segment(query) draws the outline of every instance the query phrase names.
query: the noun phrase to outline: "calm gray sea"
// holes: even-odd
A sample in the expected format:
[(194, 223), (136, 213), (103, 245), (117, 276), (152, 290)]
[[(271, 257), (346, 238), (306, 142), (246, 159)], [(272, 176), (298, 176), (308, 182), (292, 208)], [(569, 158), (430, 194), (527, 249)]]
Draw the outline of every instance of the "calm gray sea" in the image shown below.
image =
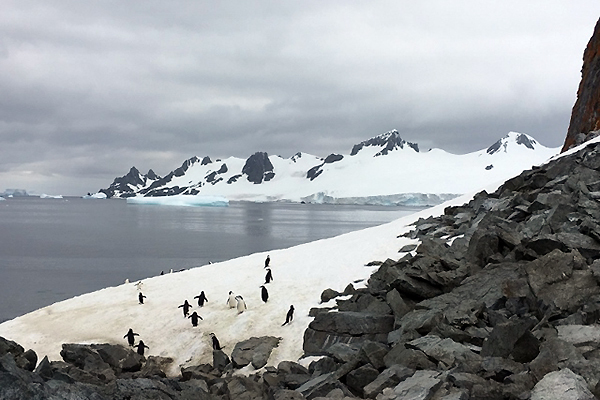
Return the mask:
[(93, 200), (77, 198), (51, 199), (29, 198), (11, 198), (0, 202), (0, 322), (7, 320), (61, 300), (109, 286), (119, 285), (126, 279), (133, 281), (157, 275), (164, 271), (192, 268), (253, 253), (288, 247), (384, 223), (420, 210), (406, 207), (346, 206), (305, 204), (233, 202), (227, 207), (182, 207), (127, 204), (125, 200)]

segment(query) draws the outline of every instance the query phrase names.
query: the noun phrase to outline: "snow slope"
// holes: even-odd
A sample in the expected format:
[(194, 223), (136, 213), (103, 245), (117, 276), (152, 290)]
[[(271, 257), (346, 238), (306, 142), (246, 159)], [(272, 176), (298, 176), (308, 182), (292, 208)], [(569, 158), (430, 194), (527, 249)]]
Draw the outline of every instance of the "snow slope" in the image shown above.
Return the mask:
[(126, 197), (134, 195), (195, 194), (222, 196), (232, 200), (265, 201), (295, 201), (364, 204), (437, 204), (450, 198), (476, 190), (488, 183), (507, 179), (534, 165), (539, 164), (558, 153), (559, 148), (548, 148), (541, 145), (533, 138), (524, 134), (511, 132), (487, 149), (463, 155), (455, 155), (440, 149), (433, 149), (426, 152), (418, 151), (418, 145), (403, 141), (397, 131), (391, 131), (354, 146), (351, 155), (331, 155), (324, 159), (313, 155), (298, 153), (287, 160), (278, 156), (267, 156), (274, 175), (258, 183), (248, 181), (248, 175), (242, 172), (248, 161), (233, 157), (213, 162), (206, 158), (193, 157), (163, 179), (152, 173), (153, 179), (148, 179), (133, 168), (134, 173), (130, 179), (138, 185), (119, 185), (120, 189), (114, 191), (114, 197)]

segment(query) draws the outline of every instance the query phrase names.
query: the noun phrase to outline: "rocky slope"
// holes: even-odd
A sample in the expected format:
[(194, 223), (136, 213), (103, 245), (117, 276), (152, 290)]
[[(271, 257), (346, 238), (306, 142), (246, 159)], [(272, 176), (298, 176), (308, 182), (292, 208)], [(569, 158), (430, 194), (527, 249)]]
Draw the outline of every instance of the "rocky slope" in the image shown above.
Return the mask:
[(577, 99), (572, 111), (571, 119), (562, 152), (574, 145), (580, 144), (592, 137), (597, 135), (600, 128), (600, 96), (598, 95), (600, 92), (600, 19), (595, 28), (592, 36), (585, 50), (583, 58), (582, 77), (577, 94)]

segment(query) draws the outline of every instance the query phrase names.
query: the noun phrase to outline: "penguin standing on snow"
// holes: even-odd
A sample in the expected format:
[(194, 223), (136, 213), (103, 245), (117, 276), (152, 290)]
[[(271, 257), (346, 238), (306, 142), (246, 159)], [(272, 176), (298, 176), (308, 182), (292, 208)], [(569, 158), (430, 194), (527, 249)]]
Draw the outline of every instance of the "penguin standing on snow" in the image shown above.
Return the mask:
[(270, 263), (270, 257), (268, 254), (265, 260), (265, 264), (264, 268), (268, 268)]
[(198, 325), (198, 320), (203, 320), (203, 319), (200, 315), (199, 316), (195, 310), (188, 318), (191, 318), (192, 325), (193, 327), (197, 327)]
[(187, 317), (189, 313), (189, 308), (190, 310), (191, 306), (186, 299), (184, 302), (184, 304), (178, 306), (178, 308), (183, 308), (183, 311), (184, 317)]
[(143, 341), (141, 339), (139, 343), (137, 346), (134, 347), (137, 347), (137, 353), (142, 356), (144, 355), (144, 349), (147, 348), (149, 349), (149, 347), (145, 345)]
[(237, 302), (236, 306), (238, 313), (239, 314), (243, 313), (246, 309), (247, 311), (247, 307), (242, 297), (242, 296), (239, 295), (235, 297), (236, 302)]
[(127, 338), (129, 346), (134, 346), (134, 340), (135, 342), (134, 336), (139, 336), (139, 334), (132, 332), (134, 331), (130, 328), (126, 335), (125, 334), (124, 338)]
[(139, 304), (144, 304), (144, 298), (145, 298), (147, 297), (143, 295), (142, 292), (139, 292), (138, 296)]
[(287, 313), (285, 322), (281, 325), (283, 326), (289, 323), (293, 320), (294, 306), (292, 305), (291, 304), (290, 308)]
[(204, 302), (208, 302), (208, 300), (205, 295), (204, 291), (201, 291), (200, 295), (194, 297), (194, 299), (198, 298), (198, 306), (203, 308)]
[(269, 295), (267, 290), (265, 286), (260, 286), (261, 288), (261, 297), (262, 301), (266, 303), (268, 299)]
[(270, 283), (273, 279), (271, 269), (269, 268), (267, 268), (267, 273), (265, 277), (265, 284), (266, 284)]
[(235, 308), (236, 306), (236, 297), (232, 291), (231, 292), (230, 290), (228, 299), (226, 303), (229, 307), (230, 308)]
[(210, 333), (210, 336), (212, 340), (212, 344), (213, 350), (222, 350), (222, 348), (215, 334), (214, 333)]

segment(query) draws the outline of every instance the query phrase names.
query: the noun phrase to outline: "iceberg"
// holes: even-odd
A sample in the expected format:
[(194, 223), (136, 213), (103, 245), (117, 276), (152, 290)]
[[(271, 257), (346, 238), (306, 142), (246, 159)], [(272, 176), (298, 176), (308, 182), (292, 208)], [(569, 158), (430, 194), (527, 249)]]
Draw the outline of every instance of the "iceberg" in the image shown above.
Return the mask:
[(446, 193), (435, 194), (429, 193), (404, 193), (388, 195), (356, 197), (336, 197), (328, 195), (323, 192), (318, 192), (300, 199), (307, 203), (327, 204), (350, 205), (367, 205), (390, 206), (394, 206), (429, 207), (441, 204), (447, 201), (460, 196), (460, 194)]
[(0, 201), (5, 201), (6, 199), (5, 198), (0, 196)]
[(44, 194), (44, 193), (40, 195), (41, 200), (42, 199), (63, 199), (63, 196), (61, 195), (52, 195)]
[(226, 197), (218, 196), (192, 195), (174, 195), (172, 196), (150, 197), (133, 197), (127, 198), (127, 204), (150, 205), (186, 206), (202, 206), (225, 207), (229, 205), (229, 201)]
[(90, 194), (82, 196), (83, 199), (106, 199), (107, 197), (108, 196), (104, 193), (100, 192), (94, 194)]

